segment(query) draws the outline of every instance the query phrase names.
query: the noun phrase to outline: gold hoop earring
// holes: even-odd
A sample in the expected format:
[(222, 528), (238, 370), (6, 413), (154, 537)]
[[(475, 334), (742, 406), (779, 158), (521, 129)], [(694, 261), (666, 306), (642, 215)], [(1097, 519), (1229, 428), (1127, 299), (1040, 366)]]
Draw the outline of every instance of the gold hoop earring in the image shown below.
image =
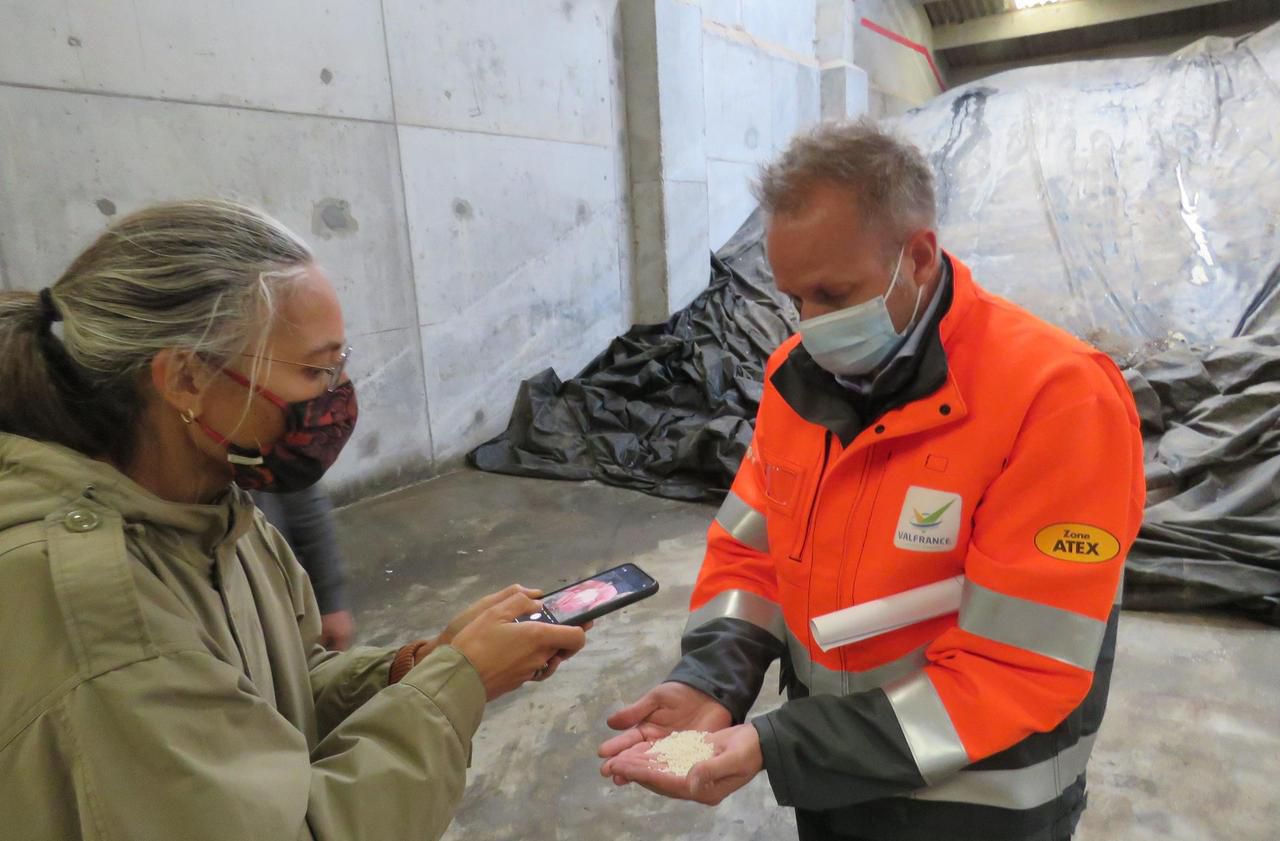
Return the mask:
[(184, 423), (189, 425), (195, 420), (195, 412), (189, 408), (180, 413), (180, 416)]

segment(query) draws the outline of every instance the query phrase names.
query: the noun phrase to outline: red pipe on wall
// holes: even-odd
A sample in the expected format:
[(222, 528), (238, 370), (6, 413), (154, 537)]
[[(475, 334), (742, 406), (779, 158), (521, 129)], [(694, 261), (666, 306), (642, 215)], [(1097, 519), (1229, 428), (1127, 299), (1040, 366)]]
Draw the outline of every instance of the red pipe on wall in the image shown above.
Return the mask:
[(877, 24), (863, 16), (860, 21), (861, 25), (880, 35), (917, 52), (924, 56), (941, 90), (947, 90), (947, 86), (944, 81), (931, 53), (927, 47), (902, 35)]

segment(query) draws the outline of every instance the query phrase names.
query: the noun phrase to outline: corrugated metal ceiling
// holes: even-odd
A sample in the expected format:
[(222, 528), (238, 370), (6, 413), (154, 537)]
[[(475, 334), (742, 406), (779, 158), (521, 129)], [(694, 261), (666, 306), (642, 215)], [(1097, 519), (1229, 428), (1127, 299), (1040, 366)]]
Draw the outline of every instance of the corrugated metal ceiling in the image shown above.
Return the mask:
[(1016, 9), (1014, 0), (924, 0), (924, 8), (933, 27), (959, 23), (976, 18), (1005, 13)]
[[(1056, 56), (1064, 61), (1077, 53), (1184, 36), (1187, 43), (1204, 34), (1213, 33), (1235, 37), (1266, 26), (1280, 19), (1280, 3), (1275, 0), (1232, 0), (1162, 14), (955, 48), (939, 51), (951, 69), (1027, 61), (1039, 57)], [(1166, 53), (1179, 47), (1160, 44), (1159, 53)], [(1138, 49), (1127, 53), (1131, 55), (1151, 54)]]

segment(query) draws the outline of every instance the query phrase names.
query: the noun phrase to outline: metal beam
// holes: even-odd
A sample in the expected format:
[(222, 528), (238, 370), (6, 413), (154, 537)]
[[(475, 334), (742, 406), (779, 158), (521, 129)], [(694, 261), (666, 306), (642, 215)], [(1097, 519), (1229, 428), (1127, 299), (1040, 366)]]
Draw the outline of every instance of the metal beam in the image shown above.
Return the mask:
[(1064, 2), (977, 18), (960, 23), (940, 26), (933, 29), (934, 50), (938, 51), (984, 43), (999, 41), (1165, 13), (1222, 2), (1218, 0), (1071, 0)]

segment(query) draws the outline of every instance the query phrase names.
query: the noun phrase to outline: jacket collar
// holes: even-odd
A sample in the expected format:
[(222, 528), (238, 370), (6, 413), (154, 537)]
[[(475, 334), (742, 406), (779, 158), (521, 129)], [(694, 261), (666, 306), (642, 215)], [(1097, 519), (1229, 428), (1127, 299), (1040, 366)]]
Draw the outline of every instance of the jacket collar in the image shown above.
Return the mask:
[(197, 543), (201, 552), (211, 555), (223, 546), (235, 543), (253, 526), (254, 506), (248, 494), (233, 485), (219, 502), (207, 505), (183, 504), (164, 500), (144, 488), (112, 466), (61, 446), (0, 432), (0, 473), (9, 471), (49, 491), (48, 515), (78, 498), (86, 497), (119, 513), (127, 525), (162, 529), (178, 533), (180, 539)]
[(878, 417), (931, 396), (936, 396), (937, 409), (903, 424), (894, 423), (893, 434), (906, 434), (963, 416), (963, 403), (948, 369), (946, 346), (977, 297), (968, 268), (945, 252), (943, 275), (937, 294), (942, 297), (931, 318), (918, 328), (927, 332), (913, 355), (894, 359), (876, 378), (868, 394), (856, 394), (840, 384), (832, 374), (819, 366), (797, 338), (787, 358), (772, 375), (770, 382), (794, 411), (807, 421), (830, 430), (846, 448)]
[(978, 289), (972, 278), (972, 272), (966, 264), (944, 251), (944, 258), (950, 263), (952, 278), (952, 300), (950, 308), (943, 317), (940, 326), (940, 337), (944, 348), (951, 348), (957, 330), (971, 310), (978, 297)]

